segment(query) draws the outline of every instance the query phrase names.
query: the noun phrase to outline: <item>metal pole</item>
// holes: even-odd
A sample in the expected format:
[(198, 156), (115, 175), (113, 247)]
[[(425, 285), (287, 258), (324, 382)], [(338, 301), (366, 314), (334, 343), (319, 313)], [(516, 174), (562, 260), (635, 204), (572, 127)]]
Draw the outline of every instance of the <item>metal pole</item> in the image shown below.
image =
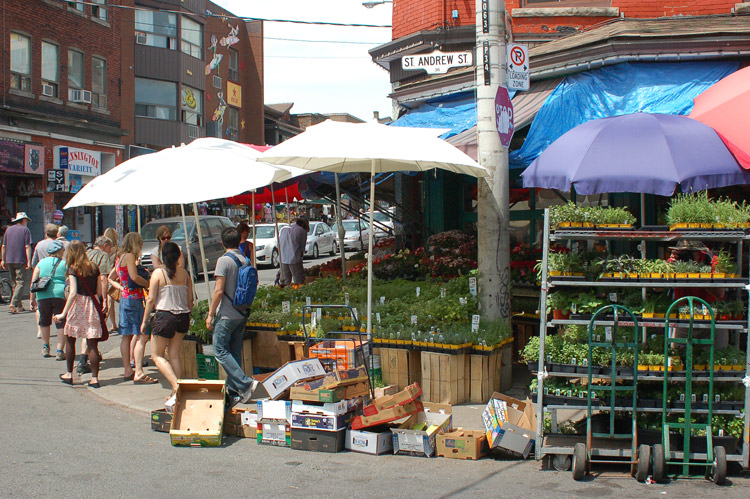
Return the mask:
[(205, 251), (202, 234), (200, 227), (200, 223), (199, 218), (197, 204), (193, 201), (193, 206), (196, 229), (197, 235), (198, 235), (200, 252), (205, 283), (209, 298), (209, 307), (210, 305), (211, 289), (208, 275), (207, 264), (207, 260), (205, 255)]
[(343, 228), (341, 201), (341, 194), (338, 173), (334, 173), (336, 193), (337, 226), (338, 228), (339, 243), (341, 255), (342, 271), (342, 279), (346, 280), (346, 265), (344, 241), (345, 232)]
[[(276, 236), (279, 261), (279, 266), (280, 272), (283, 263), (282, 261), (280, 243), (280, 235), (278, 226), (278, 222), (275, 203), (275, 195), (273, 185), (271, 185), (272, 209), (274, 220)], [(272, 251), (271, 258), (271, 264), (273, 264), (273, 253)], [(281, 274), (282, 281), (283, 279), (283, 271)]]
[(285, 205), (287, 213), (287, 223), (291, 225), (291, 210), (289, 205), (288, 190), (289, 189), (285, 188), (285, 197), (286, 201)]
[[(187, 268), (188, 268), (192, 284), (193, 284), (193, 290), (194, 296), (197, 296), (196, 291), (194, 284), (195, 284), (196, 269), (194, 268), (193, 261), (191, 254), (190, 242), (188, 238), (189, 236), (188, 225), (187, 227), (184, 205), (180, 204), (182, 219), (183, 227), (183, 231), (186, 242), (186, 250), (188, 262)], [(210, 304), (211, 297), (209, 293), (208, 299)]]
[(368, 270), (367, 293), (367, 340), (369, 344), (372, 340), (372, 289), (373, 273), (372, 269), (373, 259), (373, 232), (372, 228), (374, 217), (374, 207), (375, 185), (374, 179), (376, 170), (376, 164), (380, 160), (373, 159), (371, 163), (370, 208), (369, 212), (370, 228), (368, 232), (368, 249), (367, 262)]
[(501, 143), (497, 127), (494, 102), (499, 86), (506, 86), (505, 4), (500, 0), (476, 0), (476, 23), (477, 59), (481, 61), (489, 60), (488, 68), (477, 70), (477, 100), (478, 162), (490, 172), (489, 178), (478, 180), (478, 220), (477, 224), (478, 240), (479, 299), (480, 312), (484, 318), (492, 320), (502, 318), (510, 320), (509, 237), (509, 183), (508, 150)]
[(252, 260), (253, 266), (256, 266), (256, 224), (255, 201), (255, 191), (252, 191), (251, 195), (252, 209), (252, 215), (253, 237), (253, 251)]
[(137, 220), (137, 232), (141, 233), (140, 232), (141, 228), (141, 217), (140, 208), (137, 204), (136, 206)]
[(545, 208), (544, 213), (543, 238), (542, 268), (540, 302), (539, 308), (540, 314), (540, 327), (539, 331), (540, 339), (538, 367), (537, 418), (535, 457), (538, 461), (542, 456), (543, 431), (544, 413), (543, 407), (544, 377), (545, 345), (547, 329), (547, 308), (546, 303), (548, 291), (548, 282), (547, 267), (549, 248), (549, 209)]

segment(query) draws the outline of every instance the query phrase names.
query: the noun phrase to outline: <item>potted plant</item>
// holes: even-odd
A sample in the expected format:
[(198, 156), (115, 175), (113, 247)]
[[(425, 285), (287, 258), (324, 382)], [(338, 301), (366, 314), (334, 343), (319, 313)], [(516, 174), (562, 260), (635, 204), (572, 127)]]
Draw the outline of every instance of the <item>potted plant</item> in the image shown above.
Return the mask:
[(552, 313), (554, 320), (565, 320), (569, 318), (570, 312), (571, 297), (566, 291), (559, 290), (548, 295), (546, 303), (547, 307), (547, 314)]

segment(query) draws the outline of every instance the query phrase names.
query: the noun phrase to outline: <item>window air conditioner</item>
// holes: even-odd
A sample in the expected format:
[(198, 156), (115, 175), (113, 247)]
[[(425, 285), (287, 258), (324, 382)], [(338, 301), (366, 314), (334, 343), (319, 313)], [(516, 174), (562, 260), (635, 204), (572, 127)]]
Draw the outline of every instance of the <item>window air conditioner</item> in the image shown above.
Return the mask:
[(78, 89), (69, 89), (69, 99), (71, 102), (82, 103), (86, 103), (90, 104), (92, 100), (92, 96), (91, 91)]
[(49, 84), (43, 83), (42, 86), (42, 95), (49, 97), (54, 97), (55, 91), (54, 86)]
[(199, 127), (193, 125), (189, 125), (191, 126), (188, 126), (188, 134), (189, 138), (195, 139), (200, 137), (200, 131)]
[(147, 34), (145, 33), (136, 33), (136, 44), (145, 45), (147, 44)]

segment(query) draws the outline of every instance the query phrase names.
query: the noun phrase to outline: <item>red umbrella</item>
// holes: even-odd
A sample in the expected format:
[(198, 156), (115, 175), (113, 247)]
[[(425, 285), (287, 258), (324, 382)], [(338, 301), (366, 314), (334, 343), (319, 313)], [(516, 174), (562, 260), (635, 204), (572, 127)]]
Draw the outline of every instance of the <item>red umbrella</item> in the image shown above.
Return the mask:
[(750, 169), (750, 135), (747, 131), (747, 120), (750, 115), (750, 67), (746, 67), (722, 79), (694, 99), (694, 107), (689, 117), (702, 122), (714, 128), (729, 149), (743, 168)]
[[(287, 187), (275, 190), (273, 196), (274, 200), (278, 202), (283, 202), (287, 199), (291, 200), (295, 199), (299, 201), (304, 199), (299, 190), (297, 182)], [(243, 194), (227, 198), (227, 203), (235, 205), (250, 205), (253, 199), (251, 194)], [(266, 188), (260, 193), (256, 193), (254, 199), (256, 203), (261, 203), (272, 202), (271, 190)]]

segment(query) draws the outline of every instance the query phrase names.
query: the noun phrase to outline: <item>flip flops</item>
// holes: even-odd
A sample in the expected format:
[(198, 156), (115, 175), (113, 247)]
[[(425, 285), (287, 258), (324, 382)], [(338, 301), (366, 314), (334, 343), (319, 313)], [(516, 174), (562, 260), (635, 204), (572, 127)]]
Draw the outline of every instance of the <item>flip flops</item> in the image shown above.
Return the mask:
[(73, 379), (71, 378), (63, 378), (63, 375), (61, 374), (60, 373), (59, 378), (64, 384), (71, 385), (72, 387), (73, 383)]
[(141, 377), (141, 378), (133, 380), (134, 384), (151, 384), (158, 383), (158, 380), (152, 378), (145, 374)]

